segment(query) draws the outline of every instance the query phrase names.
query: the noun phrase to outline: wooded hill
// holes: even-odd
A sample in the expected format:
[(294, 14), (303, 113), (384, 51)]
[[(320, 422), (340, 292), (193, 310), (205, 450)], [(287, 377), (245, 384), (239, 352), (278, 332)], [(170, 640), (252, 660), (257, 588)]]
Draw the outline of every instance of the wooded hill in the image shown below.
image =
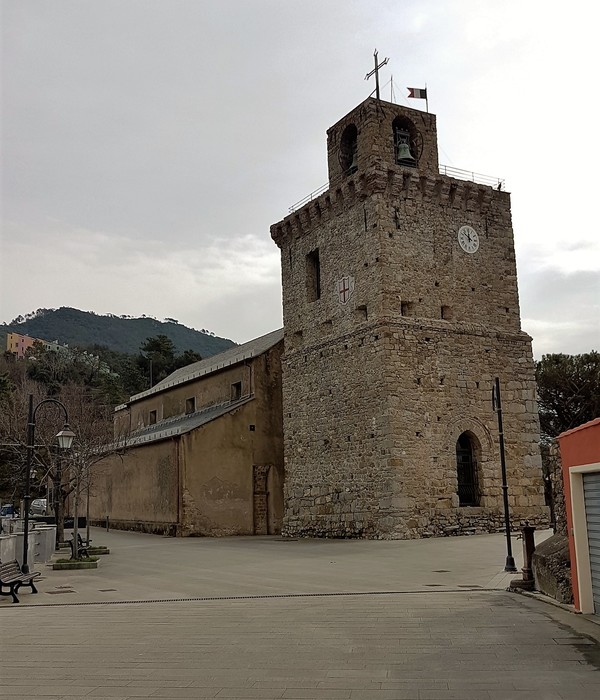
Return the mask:
[(71, 347), (88, 348), (95, 346), (102, 346), (121, 353), (136, 354), (147, 338), (162, 335), (167, 336), (173, 343), (177, 352), (192, 350), (205, 357), (219, 353), (235, 345), (234, 341), (216, 336), (205, 328), (199, 331), (180, 324), (174, 319), (166, 319), (162, 321), (146, 316), (135, 318), (127, 316), (101, 315), (67, 307), (63, 307), (56, 309), (40, 309), (24, 316), (20, 316), (9, 323), (0, 325), (0, 353), (6, 349), (6, 336), (10, 331), (49, 341), (57, 341), (61, 344), (67, 344)]

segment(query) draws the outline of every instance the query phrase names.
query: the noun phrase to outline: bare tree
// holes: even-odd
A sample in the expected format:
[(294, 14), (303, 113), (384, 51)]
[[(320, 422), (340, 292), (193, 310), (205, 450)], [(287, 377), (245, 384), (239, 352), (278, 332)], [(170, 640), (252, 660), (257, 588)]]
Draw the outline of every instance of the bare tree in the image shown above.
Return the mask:
[[(33, 493), (41, 494), (46, 489), (50, 492), (49, 505), (54, 511), (57, 527), (57, 545), (64, 540), (65, 506), (71, 498), (74, 512), (74, 556), (77, 556), (77, 530), (82, 494), (89, 490), (95, 465), (117, 449), (122, 450), (124, 445), (114, 438), (112, 406), (104, 404), (96, 393), (90, 391), (89, 387), (70, 383), (60, 387), (60, 392), (53, 393), (53, 397), (61, 402), (67, 410), (70, 426), (76, 436), (72, 448), (64, 455), (56, 446), (55, 436), (64, 425), (64, 414), (50, 403), (36, 414), (35, 439), (32, 478)], [(47, 397), (45, 386), (29, 378), (24, 363), (18, 362), (11, 366), (9, 361), (0, 368), (0, 374), (4, 379), (0, 393), (0, 456), (4, 465), (5, 479), (14, 494), (22, 494), (25, 477), (28, 399), (31, 393), (36, 406)]]

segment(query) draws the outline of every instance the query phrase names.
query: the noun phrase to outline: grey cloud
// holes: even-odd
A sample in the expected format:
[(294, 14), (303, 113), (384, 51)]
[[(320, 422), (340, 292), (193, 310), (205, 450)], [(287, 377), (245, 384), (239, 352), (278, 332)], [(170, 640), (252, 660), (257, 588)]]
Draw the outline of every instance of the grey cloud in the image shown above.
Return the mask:
[(523, 319), (523, 328), (534, 337), (534, 352), (537, 358), (542, 354), (557, 352), (576, 354), (600, 349), (600, 271), (582, 271), (571, 273), (565, 273), (555, 268), (546, 268), (522, 277), (520, 284), (521, 310)]

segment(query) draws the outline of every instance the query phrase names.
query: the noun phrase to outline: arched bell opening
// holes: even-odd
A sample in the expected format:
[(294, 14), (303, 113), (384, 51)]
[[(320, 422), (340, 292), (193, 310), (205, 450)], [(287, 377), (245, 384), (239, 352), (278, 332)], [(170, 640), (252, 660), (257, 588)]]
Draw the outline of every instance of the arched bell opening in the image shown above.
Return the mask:
[(340, 151), (339, 155), (341, 168), (344, 175), (349, 175), (357, 172), (357, 127), (353, 124), (349, 124), (343, 131), (340, 142)]
[(457, 489), (460, 506), (479, 506), (481, 498), (479, 471), (479, 461), (481, 453), (481, 446), (475, 435), (467, 431), (461, 434), (458, 439), (456, 445)]
[(413, 123), (408, 119), (404, 117), (397, 117), (392, 121), (392, 126), (394, 141), (394, 159), (396, 164), (406, 167), (417, 167), (417, 145), (416, 130)]

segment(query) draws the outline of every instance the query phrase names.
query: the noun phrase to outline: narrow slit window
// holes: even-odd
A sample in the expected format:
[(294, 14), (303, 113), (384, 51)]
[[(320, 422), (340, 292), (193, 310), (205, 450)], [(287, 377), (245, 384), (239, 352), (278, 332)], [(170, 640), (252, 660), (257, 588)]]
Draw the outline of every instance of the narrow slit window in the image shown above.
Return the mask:
[(459, 506), (480, 506), (480, 492), (478, 467), (476, 457), (476, 451), (473, 438), (469, 433), (465, 432), (460, 435), (457, 441), (456, 446), (457, 479), (459, 502)]
[(307, 289), (308, 301), (315, 301), (321, 298), (321, 278), (319, 249), (315, 249), (306, 256)]
[(358, 133), (355, 124), (350, 124), (345, 129), (341, 136), (339, 158), (343, 175), (351, 175), (357, 171), (357, 139)]
[(195, 397), (191, 397), (191, 398), (186, 399), (185, 413), (188, 414), (194, 413), (196, 410), (196, 401)]
[(242, 385), (241, 380), (240, 382), (236, 382), (231, 385), (231, 401), (236, 401), (241, 399), (242, 393)]

